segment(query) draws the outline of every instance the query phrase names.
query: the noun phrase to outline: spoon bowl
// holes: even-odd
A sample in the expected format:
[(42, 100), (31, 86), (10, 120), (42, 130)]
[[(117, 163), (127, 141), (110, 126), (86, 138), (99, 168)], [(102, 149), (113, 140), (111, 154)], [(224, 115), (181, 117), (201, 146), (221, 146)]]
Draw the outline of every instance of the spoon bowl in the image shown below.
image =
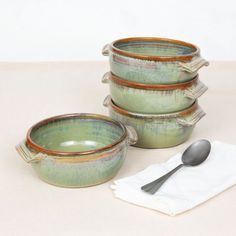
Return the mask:
[(182, 155), (182, 161), (185, 166), (195, 166), (200, 164), (206, 160), (209, 154), (211, 149), (211, 145), (209, 141), (207, 140), (202, 139), (197, 141), (192, 144), (186, 149)]

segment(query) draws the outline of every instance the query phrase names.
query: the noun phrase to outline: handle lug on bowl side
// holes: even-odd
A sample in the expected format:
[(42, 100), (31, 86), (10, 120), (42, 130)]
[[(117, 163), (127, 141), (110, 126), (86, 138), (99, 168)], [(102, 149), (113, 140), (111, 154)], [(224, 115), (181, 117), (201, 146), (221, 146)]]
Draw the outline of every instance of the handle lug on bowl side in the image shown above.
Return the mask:
[(177, 123), (181, 125), (182, 126), (186, 127), (193, 126), (203, 117), (207, 114), (199, 107), (192, 115), (191, 113), (191, 118), (189, 119), (179, 118), (181, 117), (177, 118), (176, 119)]
[(102, 83), (108, 83), (109, 81), (110, 76), (110, 72), (106, 72), (103, 76), (102, 79)]
[(199, 56), (194, 58), (189, 62), (180, 62), (179, 64), (182, 70), (187, 72), (189, 73), (193, 73), (197, 72), (200, 68), (204, 66), (208, 66), (209, 64), (209, 62), (201, 57)]
[(135, 145), (133, 144), (137, 143), (138, 139), (138, 137), (137, 133), (133, 127), (129, 126), (125, 126), (127, 130), (128, 134), (129, 138), (128, 136), (128, 141), (130, 145)]
[(36, 153), (31, 152), (28, 148), (25, 143), (25, 141), (22, 141), (21, 143), (16, 146), (16, 149), (19, 154), (27, 163), (38, 162), (42, 160), (46, 157), (47, 157), (47, 155), (40, 153), (34, 154)]
[(189, 88), (184, 91), (185, 97), (195, 100), (200, 97), (203, 93), (205, 93), (208, 88), (206, 85), (199, 80), (197, 80), (197, 84), (195, 84)]
[(109, 56), (109, 52), (110, 44), (106, 44), (103, 48), (102, 51), (102, 55), (105, 56)]
[(110, 103), (111, 99), (111, 96), (109, 95), (107, 95), (104, 100), (103, 102), (103, 106), (108, 107)]

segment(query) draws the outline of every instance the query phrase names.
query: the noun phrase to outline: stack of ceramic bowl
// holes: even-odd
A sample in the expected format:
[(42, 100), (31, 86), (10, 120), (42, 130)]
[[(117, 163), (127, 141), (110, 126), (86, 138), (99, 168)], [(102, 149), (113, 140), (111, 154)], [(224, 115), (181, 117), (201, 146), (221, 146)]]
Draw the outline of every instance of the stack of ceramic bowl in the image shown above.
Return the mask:
[(206, 60), (201, 57), (199, 49), (195, 46), (189, 43), (175, 40), (159, 38), (128, 38), (115, 41), (105, 46), (103, 50), (103, 55), (109, 56), (110, 66), (110, 71), (105, 74), (102, 81), (109, 84), (110, 88), (110, 94), (104, 101), (104, 105), (108, 107), (110, 116), (116, 120), (120, 121), (125, 124), (134, 127), (138, 135), (138, 141), (135, 146), (146, 148), (161, 148), (175, 146), (187, 140), (191, 134), (195, 125), (205, 114), (203, 110), (199, 107), (197, 100), (208, 88), (198, 79), (198, 69), (209, 64)]

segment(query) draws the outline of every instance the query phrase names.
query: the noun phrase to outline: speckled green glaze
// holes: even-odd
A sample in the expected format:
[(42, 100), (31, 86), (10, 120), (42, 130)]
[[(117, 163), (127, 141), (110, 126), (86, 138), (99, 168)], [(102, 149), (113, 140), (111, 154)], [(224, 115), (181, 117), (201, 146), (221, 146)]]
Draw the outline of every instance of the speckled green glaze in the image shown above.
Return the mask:
[[(33, 143), (46, 150), (38, 151), (37, 147), (31, 147), (28, 138), (17, 146), (17, 150), (26, 162), (30, 163), (37, 173), (40, 178), (46, 182), (57, 186), (68, 187), (83, 187), (95, 185), (105, 182), (114, 177), (122, 165), (126, 155), (128, 145), (135, 142), (135, 134), (133, 130), (113, 121), (109, 118), (104, 116), (99, 116), (88, 114), (80, 114), (76, 116), (60, 118), (34, 126), (28, 133)], [(52, 150), (59, 153), (57, 155), (48, 153)]]
[(184, 142), (189, 138), (196, 124), (205, 114), (196, 102), (189, 108), (180, 112), (161, 115), (155, 115), (141, 114), (129, 112), (119, 108), (117, 108), (108, 96), (104, 102), (104, 106), (108, 106), (110, 116), (114, 119), (128, 125), (132, 126), (136, 131), (138, 135), (138, 142), (134, 146), (145, 148), (165, 148), (175, 146)]
[[(201, 67), (209, 64), (205, 59), (201, 58), (199, 49), (194, 45), (179, 41), (167, 39), (151, 38), (133, 38), (127, 39), (118, 40), (105, 46), (103, 50), (103, 55), (108, 56), (112, 73), (126, 80), (149, 84), (167, 84), (184, 82), (190, 80), (196, 76), (198, 71)], [(143, 57), (143, 59), (127, 56), (113, 50), (113, 49), (117, 49), (121, 52), (127, 52), (134, 55)], [(177, 58), (181, 56), (185, 59)], [(153, 59), (156, 55), (157, 59)]]
[[(46, 182), (56, 186), (67, 187), (83, 187), (95, 185), (105, 182), (114, 177), (121, 167), (126, 156), (127, 144), (123, 142), (123, 145), (119, 145), (119, 149), (115, 150), (109, 154), (109, 152), (104, 152), (103, 154), (108, 153), (107, 157), (101, 159), (83, 162), (79, 162), (61, 161), (53, 156), (47, 155), (43, 160), (30, 163), (40, 178), (41, 179)], [(78, 159), (83, 157), (77, 156), (71, 156), (70, 158)], [(87, 157), (91, 158), (95, 158), (97, 155), (88, 155)]]
[(111, 79), (111, 73), (106, 73), (103, 78), (103, 83), (109, 83), (111, 97), (115, 104), (129, 111), (134, 112), (150, 114), (157, 114), (174, 112), (182, 110), (192, 105), (198, 97), (199, 97), (208, 89), (201, 81), (196, 78), (194, 82), (189, 85), (183, 89), (181, 83), (177, 85), (177, 88), (168, 90), (168, 85), (165, 90), (158, 88), (150, 89), (140, 88), (134, 87), (136, 86), (131, 87), (127, 85), (122, 85), (115, 81)]

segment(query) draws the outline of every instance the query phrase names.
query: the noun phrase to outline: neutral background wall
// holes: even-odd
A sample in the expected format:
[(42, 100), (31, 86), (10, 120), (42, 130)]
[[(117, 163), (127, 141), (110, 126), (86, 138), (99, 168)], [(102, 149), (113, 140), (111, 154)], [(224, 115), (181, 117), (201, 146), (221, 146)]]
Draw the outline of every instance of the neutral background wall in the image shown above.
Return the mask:
[(154, 36), (174, 38), (191, 42), (196, 44), (201, 48), (203, 56), (210, 60), (236, 60), (236, 4), (235, 0), (214, 1), (208, 0), (146, 0), (142, 1), (134, 0), (121, 0), (117, 1), (109, 0), (42, 0), (38, 1), (34, 0), (0, 0), (0, 61), (15, 61), (88, 60), (101, 60), (105, 59), (101, 55), (101, 49), (104, 44), (118, 38), (133, 36)]

